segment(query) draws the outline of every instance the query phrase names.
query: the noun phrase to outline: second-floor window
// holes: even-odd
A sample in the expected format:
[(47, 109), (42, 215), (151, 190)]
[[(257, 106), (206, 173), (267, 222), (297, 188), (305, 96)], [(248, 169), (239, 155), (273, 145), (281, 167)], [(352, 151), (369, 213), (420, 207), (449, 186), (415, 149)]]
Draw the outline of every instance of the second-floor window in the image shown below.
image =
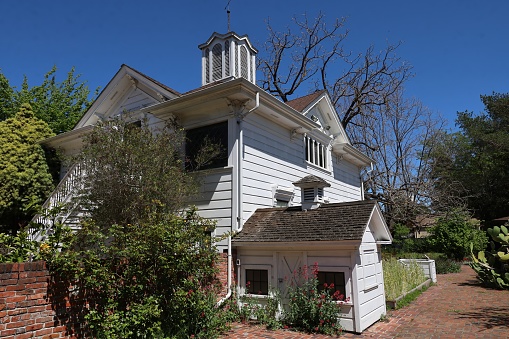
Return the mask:
[(185, 149), (186, 159), (186, 169), (190, 171), (223, 167), (227, 166), (228, 162), (228, 121), (223, 122), (187, 130), (186, 133), (186, 145)]
[(317, 166), (327, 169), (327, 147), (321, 143), (306, 135), (304, 139), (305, 141), (305, 156), (307, 161)]

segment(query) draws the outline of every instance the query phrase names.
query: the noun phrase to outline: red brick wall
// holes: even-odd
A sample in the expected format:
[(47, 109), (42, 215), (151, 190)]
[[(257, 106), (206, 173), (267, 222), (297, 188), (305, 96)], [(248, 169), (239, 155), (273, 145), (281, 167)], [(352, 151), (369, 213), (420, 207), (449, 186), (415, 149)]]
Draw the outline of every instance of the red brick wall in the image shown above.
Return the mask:
[[(84, 309), (84, 298), (80, 295), (80, 291), (63, 281), (56, 281), (51, 277), (44, 261), (26, 263), (12, 264), (0, 264), (0, 339), (18, 339), (33, 338), (42, 339), (65, 338), (83, 338), (87, 335), (80, 332), (81, 313)], [(222, 286), (219, 298), (227, 294), (227, 267), (228, 257), (226, 253), (221, 253), (219, 264), (219, 271), (218, 278)], [(234, 271), (234, 264), (231, 269)]]
[(66, 316), (68, 289), (62, 288), (63, 284), (55, 284), (51, 279), (44, 261), (15, 264), (0, 264), (0, 339), (13, 339), (36, 338), (42, 339), (59, 338), (73, 338), (69, 330), (73, 328), (68, 319), (73, 319)]

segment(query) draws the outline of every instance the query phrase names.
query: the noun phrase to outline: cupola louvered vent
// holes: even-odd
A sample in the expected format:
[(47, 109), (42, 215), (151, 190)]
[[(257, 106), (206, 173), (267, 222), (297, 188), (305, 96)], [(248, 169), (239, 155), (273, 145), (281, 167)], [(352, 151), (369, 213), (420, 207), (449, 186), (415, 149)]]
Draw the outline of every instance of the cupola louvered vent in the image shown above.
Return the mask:
[(200, 45), (199, 47), (202, 51), (202, 85), (206, 85), (232, 76), (237, 77), (242, 77), (253, 83), (256, 83), (255, 55), (257, 51), (251, 44), (247, 36), (240, 36), (233, 32), (229, 32), (225, 34), (213, 33), (206, 43)]
[(324, 197), (324, 187), (330, 187), (330, 184), (322, 178), (313, 175), (309, 175), (293, 183), (293, 185), (301, 189), (301, 201), (302, 209), (305, 210), (318, 208), (323, 203), (327, 203), (327, 198)]
[(222, 49), (221, 44), (215, 44), (212, 50), (213, 58), (213, 76), (212, 80), (215, 81), (220, 80), (222, 77)]
[[(205, 62), (205, 75), (206, 83), (210, 83), (210, 66), (209, 62)], [(210, 50), (208, 48), (205, 50), (205, 54), (208, 56), (210, 54)]]
[(230, 41), (227, 40), (224, 45), (225, 61), (225, 76), (229, 76), (230, 74)]
[(249, 79), (248, 76), (248, 61), (247, 50), (245, 46), (241, 46), (240, 56), (241, 62), (241, 76), (247, 79)]

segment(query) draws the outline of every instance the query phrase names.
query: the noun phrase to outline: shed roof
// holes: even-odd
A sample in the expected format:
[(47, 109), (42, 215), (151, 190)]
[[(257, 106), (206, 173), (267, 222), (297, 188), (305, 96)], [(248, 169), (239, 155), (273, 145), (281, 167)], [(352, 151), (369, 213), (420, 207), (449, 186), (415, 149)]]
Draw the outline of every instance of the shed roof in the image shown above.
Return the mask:
[(379, 207), (374, 199), (367, 201), (361, 201), (327, 204), (312, 210), (302, 210), (300, 206), (281, 208), (268, 208), (256, 210), (244, 225), (243, 230), (232, 239), (233, 243), (291, 242), (328, 241), (353, 240), (361, 240), (373, 214), (379, 217), (379, 213), (372, 212)]

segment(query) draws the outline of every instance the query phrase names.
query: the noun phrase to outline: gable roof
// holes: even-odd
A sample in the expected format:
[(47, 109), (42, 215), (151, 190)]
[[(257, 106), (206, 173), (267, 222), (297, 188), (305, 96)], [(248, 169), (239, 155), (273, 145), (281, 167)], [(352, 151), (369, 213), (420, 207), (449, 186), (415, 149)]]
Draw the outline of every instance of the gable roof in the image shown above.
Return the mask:
[(301, 112), (317, 99), (320, 96), (324, 93), (325, 93), (325, 90), (319, 90), (312, 93), (286, 102), (286, 104), (298, 111)]
[(374, 217), (382, 220), (374, 220), (375, 227), (384, 229), (377, 232), (381, 241), (390, 241), (391, 239), (378, 207), (377, 201), (373, 200), (326, 204), (312, 210), (302, 210), (300, 206), (284, 208), (272, 208), (258, 209), (246, 222), (241, 232), (236, 235), (231, 241), (237, 245), (244, 243), (261, 243), (268, 242), (273, 243), (296, 242), (331, 241), (354, 240), (361, 241), (365, 231)]

